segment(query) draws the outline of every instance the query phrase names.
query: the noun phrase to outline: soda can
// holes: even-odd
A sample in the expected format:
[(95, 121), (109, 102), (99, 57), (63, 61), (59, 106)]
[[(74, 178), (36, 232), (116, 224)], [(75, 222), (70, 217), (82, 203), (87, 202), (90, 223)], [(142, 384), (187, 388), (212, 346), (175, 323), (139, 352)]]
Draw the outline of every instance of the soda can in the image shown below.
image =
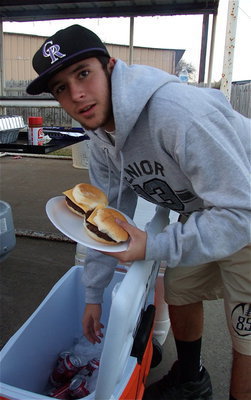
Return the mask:
[(69, 400), (71, 397), (70, 398), (70, 393), (69, 389), (70, 383), (66, 383), (65, 385), (58, 387), (60, 388), (55, 388), (51, 389), (49, 393), (48, 392), (48, 396), (59, 399), (65, 400)]
[(70, 380), (81, 368), (81, 363), (78, 357), (68, 352), (64, 352), (59, 355), (59, 357), (56, 366), (52, 372), (50, 379), (51, 383), (55, 386), (58, 386)]
[(81, 376), (90, 376), (90, 372), (89, 363), (88, 364), (82, 367), (79, 373)]
[(65, 351), (60, 353), (57, 360), (56, 365), (52, 372), (50, 376), (50, 380), (51, 382), (54, 386), (58, 386), (62, 384), (65, 367), (64, 366), (64, 361), (66, 356), (72, 354), (69, 352)]
[(100, 362), (98, 359), (94, 358), (95, 359), (90, 360), (88, 364), (87, 369), (89, 370), (89, 374), (87, 375), (91, 376), (95, 370), (97, 370), (99, 368)]
[(69, 351), (62, 351), (59, 355), (57, 360), (57, 364), (64, 363), (64, 361), (66, 357), (67, 356), (73, 354)]
[(79, 373), (82, 376), (92, 376), (93, 372), (97, 369), (99, 368), (99, 360), (95, 359), (90, 360), (86, 365), (82, 367)]
[(88, 389), (88, 383), (84, 376), (76, 376), (71, 382), (69, 389), (70, 396), (75, 399), (80, 399), (89, 395), (90, 393)]

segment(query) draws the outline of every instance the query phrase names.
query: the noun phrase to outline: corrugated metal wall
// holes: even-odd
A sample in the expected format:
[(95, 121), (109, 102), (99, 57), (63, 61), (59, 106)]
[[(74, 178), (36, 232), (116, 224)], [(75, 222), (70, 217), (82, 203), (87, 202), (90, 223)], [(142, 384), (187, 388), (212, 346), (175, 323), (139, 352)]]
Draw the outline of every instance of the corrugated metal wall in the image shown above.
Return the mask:
[[(168, 50), (151, 48), (139, 47), (133, 47), (133, 63), (136, 64), (147, 65), (162, 69), (163, 70), (170, 73), (175, 73), (175, 60), (176, 50)], [(129, 46), (116, 45), (112, 44), (107, 44), (108, 52), (114, 57), (122, 60), (128, 63), (129, 61)]]
[(4, 63), (4, 80), (13, 80), (18, 81), (29, 80), (35, 78), (36, 74), (32, 67), (32, 63), (31, 62), (32, 56), (41, 45), (45, 39), (40, 37), (34, 36), (14, 34), (4, 33), (3, 47)]
[[(4, 33), (3, 47), (4, 61), (4, 81), (27, 81), (35, 78), (36, 74), (32, 67), (32, 58), (37, 49), (42, 45), (46, 37), (42, 37), (31, 35)], [(175, 73), (175, 58), (176, 52), (175, 50), (155, 49), (139, 47), (134, 47), (133, 52), (133, 63), (149, 65), (162, 69), (170, 73)], [(108, 50), (113, 57), (119, 58), (128, 63), (129, 59), (129, 47), (127, 46), (113, 45), (107, 44)]]

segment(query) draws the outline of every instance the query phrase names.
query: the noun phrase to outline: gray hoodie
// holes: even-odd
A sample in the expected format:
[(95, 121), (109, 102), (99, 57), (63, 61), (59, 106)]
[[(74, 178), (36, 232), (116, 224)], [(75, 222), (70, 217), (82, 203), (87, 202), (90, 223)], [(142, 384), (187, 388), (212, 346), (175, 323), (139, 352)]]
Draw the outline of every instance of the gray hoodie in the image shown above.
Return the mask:
[[(218, 90), (198, 88), (194, 86), (180, 83), (177, 77), (150, 67), (137, 65), (127, 66), (124, 62), (117, 60), (112, 76), (112, 99), (116, 130), (114, 146), (102, 129), (90, 133), (90, 165), (89, 170), (91, 182), (106, 192), (109, 197), (109, 205), (118, 208), (129, 216), (133, 218), (138, 195), (169, 212), (170, 209), (189, 217), (185, 225), (178, 222), (169, 225), (157, 235), (148, 230), (147, 237), (146, 260), (165, 260), (169, 267), (184, 266), (188, 267), (223, 258), (239, 250), (251, 241), (250, 229), (251, 215), (250, 161), (251, 121), (234, 111), (222, 93)], [(94, 250), (89, 249), (83, 279), (86, 289), (86, 301), (90, 303), (101, 303), (103, 291), (112, 277), (117, 262), (114, 258), (105, 256)]]

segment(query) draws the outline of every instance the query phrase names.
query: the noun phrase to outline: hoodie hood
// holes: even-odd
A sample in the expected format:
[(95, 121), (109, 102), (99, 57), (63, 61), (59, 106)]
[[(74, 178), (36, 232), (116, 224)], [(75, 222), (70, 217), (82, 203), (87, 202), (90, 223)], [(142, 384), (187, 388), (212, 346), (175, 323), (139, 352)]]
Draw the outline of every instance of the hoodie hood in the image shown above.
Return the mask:
[(138, 65), (131, 65), (129, 66), (121, 60), (117, 60), (112, 73), (111, 86), (112, 84), (112, 99), (116, 130), (119, 134), (116, 138), (116, 150), (118, 151), (122, 149), (128, 135), (134, 126), (147, 103), (157, 89), (170, 82), (180, 83), (178, 78), (163, 71), (153, 67)]

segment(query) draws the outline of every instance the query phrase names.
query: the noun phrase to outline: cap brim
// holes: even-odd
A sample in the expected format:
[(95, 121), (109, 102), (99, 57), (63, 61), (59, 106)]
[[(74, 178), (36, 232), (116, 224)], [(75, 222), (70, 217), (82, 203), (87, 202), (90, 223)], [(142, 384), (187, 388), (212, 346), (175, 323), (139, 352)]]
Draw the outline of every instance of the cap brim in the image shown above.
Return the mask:
[(85, 50), (66, 58), (63, 58), (57, 62), (57, 64), (53, 66), (49, 69), (36, 78), (27, 86), (26, 90), (27, 94), (36, 95), (40, 94), (44, 92), (50, 93), (48, 86), (50, 80), (56, 73), (77, 62), (83, 59), (89, 58), (95, 56), (105, 56), (109, 58), (110, 56), (108, 52), (104, 49), (100, 48), (99, 49)]

